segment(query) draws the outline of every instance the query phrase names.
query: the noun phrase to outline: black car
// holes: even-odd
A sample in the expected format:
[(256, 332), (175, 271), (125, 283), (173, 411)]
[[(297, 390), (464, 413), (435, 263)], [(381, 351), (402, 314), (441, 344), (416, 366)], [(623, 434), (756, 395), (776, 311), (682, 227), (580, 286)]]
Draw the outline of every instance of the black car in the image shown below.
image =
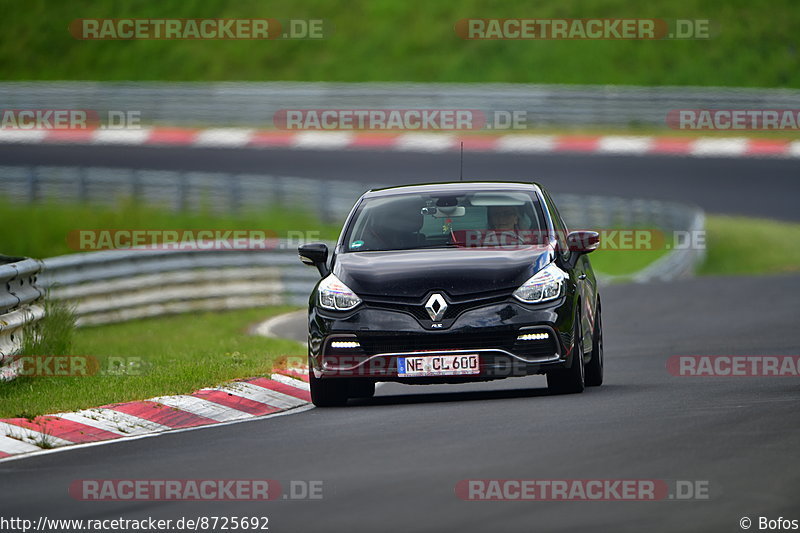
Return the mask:
[(316, 406), (343, 405), (350, 398), (373, 396), (376, 382), (391, 381), (414, 384), (471, 382), (545, 373), (552, 393), (577, 393), (603, 382), (603, 351), (601, 309), (597, 283), (587, 254), (598, 247), (599, 234), (589, 231), (569, 232), (549, 194), (539, 184), (510, 182), (454, 182), (394, 187), (366, 192), (354, 205), (330, 259), (327, 245), (316, 243), (299, 247), (301, 261), (316, 266), (322, 277), (311, 294), (308, 313), (311, 399)]

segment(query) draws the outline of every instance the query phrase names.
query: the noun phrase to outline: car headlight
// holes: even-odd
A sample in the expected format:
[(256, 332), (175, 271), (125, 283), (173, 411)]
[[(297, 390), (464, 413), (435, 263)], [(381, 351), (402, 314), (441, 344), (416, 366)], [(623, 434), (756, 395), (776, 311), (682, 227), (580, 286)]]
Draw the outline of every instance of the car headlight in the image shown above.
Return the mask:
[(543, 302), (555, 299), (561, 296), (564, 284), (567, 274), (559, 268), (554, 263), (550, 263), (535, 275), (528, 280), (513, 293), (516, 298), (525, 303), (536, 303)]
[(320, 306), (326, 309), (335, 310), (349, 310), (354, 308), (359, 305), (362, 301), (357, 295), (334, 275), (330, 274), (320, 282), (318, 289), (319, 299)]

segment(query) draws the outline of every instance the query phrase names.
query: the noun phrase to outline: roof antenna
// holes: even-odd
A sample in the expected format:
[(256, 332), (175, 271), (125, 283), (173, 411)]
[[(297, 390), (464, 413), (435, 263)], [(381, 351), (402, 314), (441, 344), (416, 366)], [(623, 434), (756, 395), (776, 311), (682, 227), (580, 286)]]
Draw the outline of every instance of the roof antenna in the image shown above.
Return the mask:
[(463, 141), (461, 141), (460, 146), (460, 181), (463, 181)]

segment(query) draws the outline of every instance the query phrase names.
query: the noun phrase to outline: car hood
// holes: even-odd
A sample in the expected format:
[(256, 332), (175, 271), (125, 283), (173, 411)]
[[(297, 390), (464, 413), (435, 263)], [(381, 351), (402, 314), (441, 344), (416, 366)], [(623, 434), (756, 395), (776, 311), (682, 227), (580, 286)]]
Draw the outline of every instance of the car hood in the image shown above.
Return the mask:
[(441, 290), (454, 297), (500, 290), (514, 290), (549, 263), (553, 258), (551, 247), (541, 246), (510, 250), (490, 249), (437, 249), (343, 253), (336, 256), (333, 273), (359, 296), (393, 296), (409, 298), (421, 298), (432, 290)]

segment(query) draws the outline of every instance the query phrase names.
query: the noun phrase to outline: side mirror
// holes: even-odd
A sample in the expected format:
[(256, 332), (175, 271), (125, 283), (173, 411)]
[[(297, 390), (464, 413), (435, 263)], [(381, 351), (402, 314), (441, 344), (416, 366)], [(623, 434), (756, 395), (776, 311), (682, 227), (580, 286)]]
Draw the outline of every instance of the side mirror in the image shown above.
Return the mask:
[(598, 248), (600, 242), (599, 233), (592, 231), (573, 231), (567, 237), (567, 246), (570, 251), (580, 254), (590, 253)]
[(328, 255), (328, 248), (326, 244), (322, 243), (311, 243), (302, 245), (298, 249), (298, 253), (301, 261), (305, 264), (311, 266), (316, 266), (321, 276), (324, 277), (330, 273), (327, 265)]

